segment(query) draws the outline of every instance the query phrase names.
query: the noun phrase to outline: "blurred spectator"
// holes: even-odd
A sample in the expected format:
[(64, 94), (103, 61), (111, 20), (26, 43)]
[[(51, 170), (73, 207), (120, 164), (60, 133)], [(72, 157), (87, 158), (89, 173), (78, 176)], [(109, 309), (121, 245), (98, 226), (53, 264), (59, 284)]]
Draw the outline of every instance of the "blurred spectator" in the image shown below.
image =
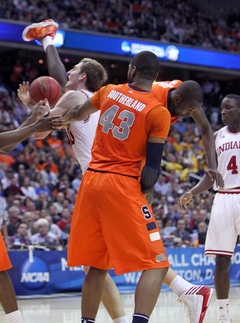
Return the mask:
[(180, 240), (174, 239), (174, 245), (178, 247), (181, 247), (182, 245), (189, 246), (191, 245), (191, 238), (189, 232), (185, 230), (185, 222), (183, 219), (179, 219), (177, 222), (177, 229), (172, 232), (171, 231), (171, 235), (177, 238), (180, 238)]
[(75, 191), (78, 192), (82, 179), (82, 172), (79, 168), (76, 172), (76, 177), (71, 183), (72, 186)]
[(199, 246), (203, 246), (205, 245), (207, 230), (207, 225), (204, 221), (200, 221), (198, 224), (198, 236)]
[(205, 209), (201, 209), (199, 212), (199, 222), (203, 222), (207, 224), (206, 225), (207, 227), (209, 223), (209, 219), (207, 217), (207, 211)]
[(47, 211), (51, 202), (51, 198), (45, 193), (43, 192), (39, 194), (38, 199), (35, 203), (37, 211), (38, 210), (47, 209)]
[(57, 212), (57, 209), (55, 205), (54, 204), (50, 204), (48, 210), (49, 210), (49, 214), (52, 218), (53, 223), (55, 223), (55, 224), (59, 221), (60, 221), (61, 218)]
[(13, 177), (12, 177), (10, 185), (3, 191), (4, 196), (6, 197), (10, 194), (13, 194), (14, 196), (14, 198), (24, 199), (24, 196), (22, 192), (20, 187), (18, 186), (18, 182), (17, 178)]
[(38, 248), (41, 246), (51, 250), (58, 249), (59, 243), (59, 241), (57, 237), (53, 233), (49, 232), (49, 224), (47, 220), (43, 218), (41, 218), (37, 220), (36, 224), (36, 228), (38, 232), (34, 235), (30, 237), (30, 239), (31, 243), (36, 247), (34, 248)]
[(30, 186), (30, 181), (28, 177), (25, 177), (24, 179), (23, 186), (21, 188), (22, 193), (26, 196), (24, 197), (28, 197), (30, 198), (34, 201), (35, 199), (36, 201), (38, 197), (35, 191), (35, 188), (32, 186)]
[(2, 189), (5, 190), (10, 184), (11, 186), (11, 182), (14, 175), (14, 171), (13, 168), (9, 167), (9, 169), (8, 167), (5, 173), (5, 177), (1, 180), (2, 185)]
[(25, 247), (31, 244), (31, 242), (29, 238), (28, 237), (28, 224), (25, 222), (21, 222), (17, 224), (17, 233), (9, 238), (9, 247), (12, 249), (22, 249), (25, 245)]
[(162, 206), (163, 205), (160, 205), (158, 200), (154, 200), (151, 206), (152, 206), (152, 210), (155, 217), (156, 218), (160, 218), (162, 219), (164, 214), (164, 210)]
[(29, 164), (25, 161), (25, 158), (23, 153), (19, 153), (17, 156), (17, 157), (16, 161), (12, 164), (12, 167), (15, 172), (18, 172), (19, 170), (19, 165), (23, 165), (24, 167), (24, 169), (28, 169), (29, 168)]
[(58, 182), (58, 177), (54, 172), (50, 171), (51, 167), (51, 165), (50, 164), (46, 164), (44, 170), (40, 171), (41, 174), (44, 181), (50, 190), (53, 190)]
[(36, 233), (37, 233), (37, 231), (34, 225), (35, 221), (35, 216), (34, 212), (28, 211), (26, 212), (25, 212), (22, 218), (22, 221), (28, 224), (27, 236), (30, 237)]
[(64, 208), (61, 213), (61, 220), (57, 222), (57, 224), (62, 231), (64, 231), (64, 230), (66, 226), (66, 225), (71, 224), (71, 214), (69, 210), (70, 209)]
[(42, 193), (43, 193), (47, 196), (51, 196), (52, 195), (50, 190), (49, 189), (46, 185), (45, 181), (41, 178), (39, 180), (39, 186), (35, 188), (35, 191), (38, 196)]
[(52, 221), (52, 217), (50, 215), (46, 215), (45, 218), (45, 220), (46, 218), (49, 224), (49, 232), (51, 232), (56, 235), (56, 236), (59, 240), (62, 236), (62, 231), (58, 225), (53, 223)]
[(14, 206), (11, 206), (8, 211), (9, 219), (7, 227), (8, 232), (8, 236), (12, 236), (16, 234), (17, 232), (17, 226), (21, 221), (20, 213), (20, 209)]
[(48, 163), (51, 167), (50, 168), (50, 172), (52, 172), (56, 174), (57, 176), (59, 173), (58, 167), (53, 161), (53, 160), (52, 156), (48, 156), (47, 159), (48, 160), (44, 163), (43, 163), (42, 167), (43, 165), (43, 169), (45, 169), (45, 167)]
[(194, 230), (198, 229), (197, 228), (197, 225), (199, 221), (199, 214), (197, 210), (193, 210), (192, 213), (190, 224), (191, 228)]
[(173, 226), (173, 220), (171, 218), (167, 217), (163, 218), (163, 228), (162, 232), (164, 237), (166, 237), (170, 235), (171, 235), (172, 232), (176, 230), (176, 228), (177, 227)]
[(56, 196), (56, 200), (53, 204), (56, 208), (57, 215), (58, 214), (60, 214), (62, 212), (63, 208), (63, 202), (65, 198), (64, 194), (63, 192), (59, 192)]
[(14, 90), (16, 91), (20, 83), (22, 83), (24, 79), (23, 73), (24, 71), (23, 65), (21, 63), (19, 59), (17, 59), (13, 67), (13, 70), (11, 76), (12, 85)]
[(190, 215), (188, 213), (184, 213), (182, 219), (183, 217), (183, 219), (185, 223), (185, 230), (189, 232), (189, 234), (192, 234), (193, 230), (190, 225)]
[(165, 177), (161, 174), (159, 177), (157, 182), (154, 187), (154, 190), (158, 198), (159, 198), (163, 195), (166, 195), (169, 189), (169, 188), (165, 181)]
[(52, 148), (60, 150), (62, 147), (62, 141), (59, 139), (58, 138), (57, 132), (51, 132), (51, 133), (48, 139), (47, 140), (48, 143), (51, 148), (52, 146)]

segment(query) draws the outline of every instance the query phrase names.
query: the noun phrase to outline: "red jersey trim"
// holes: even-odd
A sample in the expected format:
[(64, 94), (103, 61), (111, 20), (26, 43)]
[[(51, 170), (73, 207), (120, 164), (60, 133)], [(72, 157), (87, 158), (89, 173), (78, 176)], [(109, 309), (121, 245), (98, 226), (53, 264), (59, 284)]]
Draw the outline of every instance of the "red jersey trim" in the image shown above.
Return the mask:
[(231, 257), (233, 254), (233, 252), (224, 251), (220, 250), (205, 250), (205, 255), (222, 255)]

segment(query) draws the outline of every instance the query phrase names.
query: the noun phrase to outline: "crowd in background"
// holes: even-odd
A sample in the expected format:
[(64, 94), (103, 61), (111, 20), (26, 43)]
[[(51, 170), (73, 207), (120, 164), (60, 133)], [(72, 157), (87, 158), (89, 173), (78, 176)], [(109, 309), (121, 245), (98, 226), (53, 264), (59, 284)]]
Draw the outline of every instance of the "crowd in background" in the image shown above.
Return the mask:
[(152, 39), (163, 42), (172, 42), (236, 52), (240, 52), (240, 10), (230, 11), (227, 18), (223, 17), (219, 18), (193, 5), (187, 0), (171, 0), (165, 1), (143, 0), (120, 1), (86, 0), (66, 0), (62, 1), (52, 0), (2, 0), (0, 3), (0, 18), (16, 20), (27, 23), (40, 21), (51, 18), (58, 22), (61, 28), (73, 28), (90, 31), (108, 33), (132, 37), (136, 37)]

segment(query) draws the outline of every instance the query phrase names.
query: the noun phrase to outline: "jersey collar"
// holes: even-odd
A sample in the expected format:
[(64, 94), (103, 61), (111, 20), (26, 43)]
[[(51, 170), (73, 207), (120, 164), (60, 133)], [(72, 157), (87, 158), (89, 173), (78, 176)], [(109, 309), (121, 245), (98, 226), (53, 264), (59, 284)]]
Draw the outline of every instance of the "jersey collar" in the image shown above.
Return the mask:
[(142, 89), (138, 87), (131, 85), (133, 84), (128, 83), (128, 86), (133, 89), (140, 92), (148, 92), (149, 94), (149, 91)]

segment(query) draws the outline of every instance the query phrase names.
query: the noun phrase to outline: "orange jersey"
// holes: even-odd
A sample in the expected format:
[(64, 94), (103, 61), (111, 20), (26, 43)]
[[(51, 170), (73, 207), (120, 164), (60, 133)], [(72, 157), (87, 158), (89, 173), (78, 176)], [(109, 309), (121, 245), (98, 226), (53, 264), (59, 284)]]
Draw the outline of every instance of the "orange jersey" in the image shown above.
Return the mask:
[(1, 232), (0, 230), (0, 271), (4, 271), (10, 269), (12, 266), (8, 256), (7, 250), (5, 246)]
[(168, 110), (160, 105), (150, 92), (135, 87), (130, 84), (124, 84), (120, 85), (108, 85), (100, 89), (91, 99), (93, 106), (97, 109), (101, 109), (101, 112), (92, 149), (92, 159), (88, 167), (98, 171), (104, 171), (139, 177), (141, 172), (146, 155), (147, 142), (149, 137), (167, 138), (170, 126), (170, 114)]
[[(183, 82), (179, 80), (174, 80), (172, 81), (158, 82), (154, 82), (152, 87), (152, 91), (151, 92), (161, 105), (167, 108), (168, 108), (168, 94), (171, 89), (175, 89)], [(179, 119), (176, 117), (171, 117), (171, 124), (177, 121)]]

